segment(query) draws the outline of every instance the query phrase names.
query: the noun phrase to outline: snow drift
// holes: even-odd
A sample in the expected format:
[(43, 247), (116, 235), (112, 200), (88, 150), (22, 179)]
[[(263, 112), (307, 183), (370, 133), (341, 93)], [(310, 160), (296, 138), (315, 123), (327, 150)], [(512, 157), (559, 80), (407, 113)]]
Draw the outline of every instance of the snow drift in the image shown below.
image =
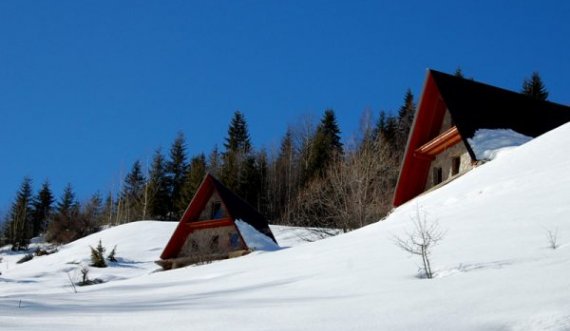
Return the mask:
[(519, 146), (533, 139), (533, 138), (519, 133), (510, 129), (478, 129), (472, 138), (468, 138), (468, 142), (472, 148), (477, 160), (493, 160), (500, 151)]

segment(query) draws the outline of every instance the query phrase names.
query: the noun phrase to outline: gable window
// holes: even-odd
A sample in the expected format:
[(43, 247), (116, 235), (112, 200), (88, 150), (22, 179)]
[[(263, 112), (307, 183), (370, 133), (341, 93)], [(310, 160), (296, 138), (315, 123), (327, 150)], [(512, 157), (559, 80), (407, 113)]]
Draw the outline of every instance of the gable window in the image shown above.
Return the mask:
[(451, 161), (452, 161), (451, 168), (451, 176), (456, 175), (459, 173), (460, 167), (460, 157), (453, 157)]
[(220, 201), (213, 201), (211, 205), (210, 219), (218, 219), (223, 217), (223, 214), (222, 205)]
[(439, 184), (443, 181), (443, 172), (441, 167), (434, 167), (433, 170), (432, 179), (433, 177), (433, 185), (435, 186)]

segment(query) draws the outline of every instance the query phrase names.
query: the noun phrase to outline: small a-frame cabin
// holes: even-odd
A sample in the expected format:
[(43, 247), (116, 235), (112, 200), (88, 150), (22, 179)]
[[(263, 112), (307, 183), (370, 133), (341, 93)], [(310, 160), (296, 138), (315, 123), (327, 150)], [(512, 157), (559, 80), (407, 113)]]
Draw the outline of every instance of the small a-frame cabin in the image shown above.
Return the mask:
[(157, 263), (165, 269), (177, 268), (201, 262), (223, 259), (240, 256), (248, 253), (254, 247), (249, 247), (236, 222), (245, 222), (259, 234), (276, 245), (276, 241), (265, 218), (250, 205), (232, 192), (211, 175), (207, 174), (187, 208), (172, 236), (163, 251)]
[(536, 99), (532, 97), (474, 81), (432, 70), (428, 70), (421, 98), (413, 122), (393, 199), (393, 206), (399, 206), (426, 191), (443, 185), (458, 176), (474, 168), (478, 164), (485, 161), (485, 156), (476, 145), (483, 133), (504, 131), (516, 136), (532, 139), (570, 121), (570, 107)]

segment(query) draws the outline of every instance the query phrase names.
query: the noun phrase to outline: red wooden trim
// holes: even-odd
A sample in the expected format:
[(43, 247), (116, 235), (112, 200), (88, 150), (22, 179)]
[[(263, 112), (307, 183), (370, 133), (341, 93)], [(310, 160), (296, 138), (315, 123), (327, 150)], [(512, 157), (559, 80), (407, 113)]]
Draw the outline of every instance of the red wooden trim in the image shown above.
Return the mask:
[(208, 200), (211, 196), (214, 189), (212, 180), (210, 175), (206, 175), (195, 195), (192, 199), (179, 222), (179, 223), (169, 241), (165, 247), (161, 255), (161, 259), (166, 259), (176, 257), (178, 253), (185, 241), (188, 234), (191, 230), (191, 229), (185, 225), (193, 219), (197, 219)]
[(454, 126), (447, 130), (428, 142), (424, 144), (415, 150), (415, 153), (424, 155), (435, 156), (450, 147), (456, 144), (461, 141), (461, 137), (458, 130), (456, 126)]
[(234, 225), (233, 220), (228, 218), (223, 218), (225, 219), (208, 220), (204, 221), (192, 222), (186, 223), (186, 226), (192, 231), (205, 229), (218, 227), (229, 226)]
[(429, 154), (423, 153), (416, 151), (413, 153), (413, 157), (416, 159), (424, 160), (426, 161), (430, 161), (430, 162), (434, 160), (435, 158), (435, 156)]
[(436, 83), (429, 70), (428, 72), (420, 100), (409, 137), (393, 199), (393, 206), (399, 206), (423, 192), (427, 180), (429, 175), (429, 167), (433, 158), (428, 155), (422, 155), (422, 153), (416, 153), (417, 149), (429, 142), (439, 134), (446, 111), (447, 107), (440, 93)]

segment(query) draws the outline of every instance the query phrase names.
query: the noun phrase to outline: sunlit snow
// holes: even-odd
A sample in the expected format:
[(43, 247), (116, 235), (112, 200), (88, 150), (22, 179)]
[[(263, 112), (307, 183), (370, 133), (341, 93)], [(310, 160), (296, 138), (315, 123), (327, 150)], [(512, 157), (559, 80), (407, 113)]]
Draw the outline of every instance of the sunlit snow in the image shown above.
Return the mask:
[(256, 230), (253, 226), (243, 221), (238, 219), (235, 223), (239, 230), (241, 235), (249, 248), (253, 250), (271, 251), (278, 250), (280, 247), (275, 242), (265, 235)]
[(513, 147), (519, 146), (533, 139), (533, 138), (519, 133), (510, 129), (478, 129), (472, 138), (467, 139), (475, 155), (477, 160), (491, 160), (495, 158), (497, 154)]
[[(7, 330), (197, 330), (570, 330), (570, 155), (551, 151), (565, 150), (570, 143), (570, 124), (539, 137), (431, 192), (423, 195), (396, 209), (383, 221), (343, 235), (274, 251), (260, 251), (242, 257), (162, 272), (154, 265), (176, 225), (162, 222), (136, 222), (111, 228), (61, 247), (57, 253), (20, 264), (14, 264), (21, 255), (2, 249), (0, 268), (0, 330)], [(430, 280), (418, 277), (419, 259), (399, 249), (393, 240), (412, 230), (412, 217), (419, 206), (446, 232), (444, 239), (434, 248), (431, 265), (436, 277)], [(89, 262), (89, 245), (96, 245), (99, 238), (109, 250), (116, 243), (119, 262), (104, 269), (91, 268), (90, 277), (103, 279), (105, 283), (72, 290), (66, 273), (74, 276), (80, 265)], [(557, 229), (559, 248), (550, 249), (547, 234)], [(272, 228), (279, 243), (281, 233)]]

